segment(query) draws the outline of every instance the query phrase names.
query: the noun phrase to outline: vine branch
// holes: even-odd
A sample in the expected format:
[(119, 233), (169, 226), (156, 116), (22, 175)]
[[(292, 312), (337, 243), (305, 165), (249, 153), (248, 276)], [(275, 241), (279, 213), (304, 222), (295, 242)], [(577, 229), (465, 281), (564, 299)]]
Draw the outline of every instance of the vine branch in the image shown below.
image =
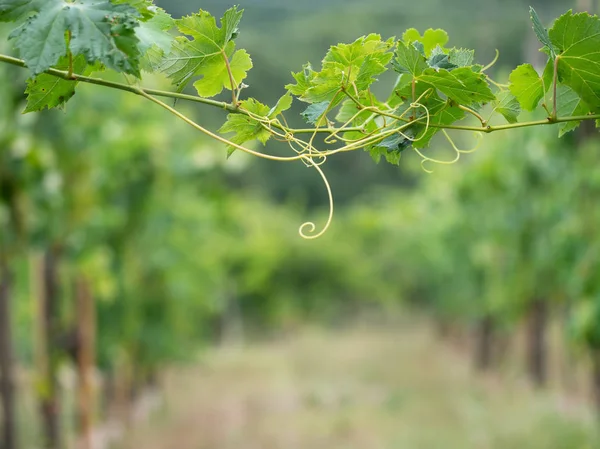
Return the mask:
[[(82, 75), (74, 73), (71, 75), (66, 71), (51, 68), (43, 72), (65, 80), (87, 83), (124, 91), (145, 97), (156, 96), (183, 100), (205, 104), (233, 113), (237, 113), (250, 116), (248, 112), (238, 106), (224, 102), (187, 94), (142, 87), (138, 87), (100, 78)], [(505, 130), (558, 123), (600, 119), (600, 114), (590, 114), (564, 117), (557, 117), (553, 120), (549, 119), (520, 122), (501, 125), (474, 126), (456, 125), (444, 125), (432, 123), (428, 126), (435, 128), (451, 130), (474, 131), (488, 133)], [(324, 133), (331, 134), (341, 131), (360, 131), (362, 127), (349, 127), (345, 128), (329, 127), (301, 128), (295, 129), (286, 127), (275, 121), (270, 125), (283, 131), (289, 131), (295, 134)], [(28, 68), (22, 59), (0, 54), (0, 62), (6, 63), (23, 68)], [(420, 119), (411, 120), (378, 110), (373, 110), (377, 115), (398, 119), (410, 123), (416, 122)], [(375, 108), (368, 107), (363, 109), (371, 111)]]
[(558, 64), (560, 59), (560, 55), (557, 55), (554, 61), (553, 70), (553, 107), (551, 117), (553, 121), (557, 121), (557, 95), (558, 73)]

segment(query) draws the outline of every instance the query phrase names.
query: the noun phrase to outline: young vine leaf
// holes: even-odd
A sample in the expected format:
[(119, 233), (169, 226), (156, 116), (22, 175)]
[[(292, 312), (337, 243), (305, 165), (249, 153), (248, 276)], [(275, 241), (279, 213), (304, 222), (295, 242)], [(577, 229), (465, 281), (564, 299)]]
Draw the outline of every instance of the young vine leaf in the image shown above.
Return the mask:
[(438, 70), (432, 69), (426, 69), (421, 75), (417, 77), (417, 81), (421, 81), (429, 84), (459, 104), (470, 105), (477, 103), (492, 101), (495, 97), (490, 88), (484, 74), (475, 72), (471, 67), (462, 67), (454, 70), (450, 70), (442, 69)]
[[(234, 133), (234, 136), (229, 139), (232, 143), (241, 144), (258, 139), (264, 146), (271, 136), (270, 131), (259, 121), (247, 115), (236, 113), (232, 113), (227, 115), (227, 121), (219, 130), (220, 133)], [(252, 98), (240, 102), (240, 106), (243, 110), (260, 117), (264, 117), (268, 116), (272, 109)], [(228, 149), (228, 156), (235, 152), (235, 147), (230, 146)]]
[(532, 6), (530, 9), (530, 17), (533, 27), (533, 29), (538, 39), (544, 46), (541, 50), (545, 52), (554, 60), (557, 53), (555, 48), (549, 36), (547, 29), (543, 26), (539, 17), (537, 13)]
[(155, 15), (158, 8), (154, 5), (152, 0), (112, 0), (112, 4), (127, 4), (137, 9), (143, 18), (143, 20), (149, 20)]
[(422, 44), (423, 54), (427, 57), (431, 56), (432, 51), (437, 47), (443, 48), (449, 40), (448, 34), (443, 29), (429, 29), (424, 32), (423, 37), (415, 28), (411, 28), (403, 33), (402, 40), (408, 44), (416, 42)]
[(510, 91), (516, 98), (523, 109), (529, 111), (535, 110), (544, 94), (544, 84), (542, 79), (531, 64), (524, 64), (517, 67), (509, 76), (510, 86)]
[(141, 68), (149, 72), (158, 71), (164, 56), (170, 52), (175, 37), (169, 31), (174, 27), (174, 21), (169, 14), (159, 8), (153, 8), (154, 14), (146, 20), (141, 22), (136, 30), (136, 35), (139, 40), (139, 48), (143, 56), (141, 60)]
[(233, 7), (225, 12), (221, 20), (221, 28), (217, 26), (215, 18), (206, 11), (184, 17), (176, 21), (176, 26), (181, 33), (190, 37), (180, 36), (175, 39), (171, 51), (163, 60), (161, 69), (178, 87), (178, 91), (182, 91), (193, 78), (200, 77), (193, 85), (201, 97), (210, 97), (220, 94), (224, 88), (233, 91), (237, 90), (252, 66), (251, 58), (245, 50), (236, 50), (234, 39), (237, 37), (239, 24), (244, 11)]
[[(67, 101), (75, 94), (76, 81), (63, 79), (47, 74), (41, 74), (29, 80), (25, 92), (27, 95), (27, 104), (24, 113), (40, 111), (47, 107), (49, 109), (57, 107), (62, 108)], [(73, 73), (82, 74), (88, 66), (84, 57), (80, 55), (73, 60)], [(69, 61), (67, 57), (62, 57), (56, 67), (61, 70), (67, 70), (69, 66)]]
[[(249, 115), (234, 113), (229, 114), (226, 122), (218, 131), (222, 133), (236, 133), (230, 140), (234, 143), (241, 144), (258, 139), (264, 146), (271, 136), (269, 129), (265, 123), (269, 119), (273, 119), (290, 108), (294, 98), (287, 92), (277, 101), (276, 105), (271, 108), (251, 98), (240, 102), (239, 107)], [(229, 145), (228, 152), (228, 157), (235, 151), (235, 147)], [(265, 122), (260, 123), (262, 122), (250, 116), (265, 117)]]
[(517, 123), (519, 115), (521, 111), (520, 105), (515, 96), (511, 92), (507, 91), (501, 91), (496, 95), (496, 99), (493, 104), (494, 110), (502, 115), (506, 119), (508, 123)]
[(400, 41), (397, 46), (393, 61), (392, 63), (395, 71), (401, 74), (406, 73), (411, 75), (414, 77), (421, 75), (428, 66), (423, 54), (411, 43), (407, 43)]
[[(535, 10), (530, 9), (530, 21), (548, 59), (541, 75), (531, 64), (522, 64), (510, 73), (508, 86), (492, 80), (483, 67), (475, 63), (473, 49), (447, 48), (448, 34), (440, 29), (428, 29), (423, 34), (411, 27), (399, 40), (370, 33), (351, 42), (331, 46), (317, 71), (309, 62), (293, 75), (294, 82), (285, 86), (287, 91), (272, 108), (253, 98), (240, 99), (243, 83), (253, 63), (246, 50), (236, 48), (236, 39), (243, 11), (235, 6), (226, 11), (219, 22), (206, 10), (175, 20), (149, 0), (0, 0), (0, 21), (14, 22), (16, 27), (10, 35), (22, 60), (0, 55), (2, 61), (30, 68), (33, 73), (27, 84), (28, 103), (25, 112), (63, 106), (74, 94), (78, 82), (89, 82), (136, 93), (163, 107), (210, 136), (229, 143), (229, 153), (247, 142), (257, 140), (264, 144), (273, 136), (288, 142), (296, 154), (287, 160), (302, 159), (306, 162), (340, 152), (365, 149), (377, 160), (382, 158), (398, 164), (402, 151), (412, 146), (416, 151), (428, 147), (436, 134), (445, 129), (488, 132), (515, 127), (558, 123), (560, 136), (576, 128), (582, 119), (600, 119), (600, 18), (588, 14), (567, 12), (546, 30)], [(226, 121), (219, 131), (232, 137), (220, 138), (160, 100), (159, 96), (189, 99), (230, 110)], [(158, 91), (88, 76), (92, 71), (106, 69), (141, 77), (140, 71), (162, 71), (177, 87), (177, 92)], [(293, 129), (281, 115), (291, 107), (294, 96), (309, 105), (300, 115), (314, 128)], [(398, 79), (386, 101), (377, 98), (371, 87), (390, 66), (398, 73)], [(535, 111), (542, 100), (547, 120), (518, 123), (521, 110)], [(208, 100), (224, 91), (231, 90), (231, 102)], [(180, 93), (191, 81), (199, 95), (194, 97)], [(321, 133), (324, 139), (299, 138), (298, 133), (310, 134)], [(496, 126), (493, 121), (501, 115), (509, 125)], [(313, 141), (326, 145), (326, 149), (315, 148)], [(455, 124), (469, 118), (468, 124)]]
[(331, 47), (322, 62), (322, 69), (318, 72), (314, 71), (309, 63), (304, 66), (303, 71), (292, 74), (298, 83), (285, 86), (289, 92), (299, 97), (301, 101), (312, 103), (330, 102), (331, 109), (344, 99), (343, 91), (347, 91), (352, 95), (358, 95), (362, 92), (367, 90), (376, 79), (375, 77), (385, 72), (393, 55), (388, 51), (393, 48), (394, 42), (393, 37), (383, 42), (378, 34), (371, 34), (362, 37), (350, 44), (340, 44)]
[[(557, 112), (558, 116), (580, 116), (588, 114), (590, 111), (589, 107), (586, 103), (582, 101), (578, 94), (571, 88), (565, 85), (559, 85), (557, 89), (557, 101), (558, 107)], [(565, 134), (575, 129), (579, 126), (580, 122), (576, 121), (559, 124), (559, 137), (561, 137)]]
[(329, 110), (331, 102), (329, 101), (322, 101), (324, 102), (314, 103), (309, 105), (301, 114), (307, 123), (315, 125), (320, 124), (322, 118), (325, 112)]
[(292, 95), (287, 91), (277, 102), (275, 106), (270, 110), (267, 116), (270, 118), (274, 118), (278, 115), (290, 109), (291, 105), (292, 105), (293, 99)]
[(383, 155), (387, 162), (394, 165), (398, 165), (403, 151), (410, 147), (411, 141), (406, 137), (399, 134), (395, 134), (386, 138), (377, 144), (372, 146), (369, 151), (372, 157), (378, 162)]
[(35, 75), (57, 65), (60, 59), (69, 53), (73, 56), (83, 55), (88, 63), (100, 62), (111, 69), (140, 77), (139, 66), (140, 51), (137, 45), (139, 41), (135, 32), (140, 14), (137, 9), (127, 4), (115, 4), (105, 0), (78, 0), (74, 3), (63, 0), (30, 1), (18, 0), (4, 0), (0, 5), (0, 21), (20, 21), (20, 25), (8, 37), (14, 40), (14, 44), (22, 58)]
[(462, 48), (458, 49), (453, 47), (449, 52), (449, 62), (453, 64), (457, 67), (468, 67), (473, 66), (474, 56), (474, 50), (471, 50)]
[(589, 106), (591, 111), (594, 112), (600, 109), (600, 18), (584, 13), (574, 14), (570, 11), (558, 18), (549, 32), (549, 37), (558, 54), (558, 74), (560, 82), (572, 88)]
[(458, 67), (457, 65), (450, 61), (449, 57), (450, 55), (444, 52), (444, 50), (438, 45), (432, 51), (427, 63), (430, 68), (437, 69), (453, 69)]

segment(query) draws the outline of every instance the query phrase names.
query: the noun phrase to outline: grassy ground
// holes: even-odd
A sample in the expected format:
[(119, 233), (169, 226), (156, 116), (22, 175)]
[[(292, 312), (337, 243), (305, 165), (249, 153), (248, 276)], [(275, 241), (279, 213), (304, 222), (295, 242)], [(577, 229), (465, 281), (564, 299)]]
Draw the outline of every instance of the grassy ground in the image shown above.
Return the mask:
[(580, 405), (565, 407), (564, 400), (555, 395), (533, 391), (526, 381), (515, 379), (508, 381), (498, 377), (473, 374), (466, 355), (436, 340), (426, 326), (415, 324), (391, 330), (356, 329), (340, 332), (309, 331), (285, 341), (259, 344), (242, 349), (228, 348), (216, 349), (207, 354), (202, 365), (171, 373), (168, 377), (165, 409), (148, 424), (135, 430), (129, 438), (130, 448), (159, 449), (373, 449), (384, 448), (413, 449), (595, 449), (600, 447), (600, 442), (594, 434), (595, 424), (590, 412)]

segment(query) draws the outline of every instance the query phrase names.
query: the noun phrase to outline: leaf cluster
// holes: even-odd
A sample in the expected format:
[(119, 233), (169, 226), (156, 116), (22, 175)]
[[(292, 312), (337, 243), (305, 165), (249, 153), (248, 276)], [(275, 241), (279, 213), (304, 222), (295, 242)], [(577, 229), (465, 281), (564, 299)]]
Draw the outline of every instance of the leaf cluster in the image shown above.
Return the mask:
[[(530, 14), (536, 36), (543, 46), (541, 50), (549, 56), (541, 76), (531, 64), (524, 64), (516, 68), (510, 75), (510, 89), (524, 110), (533, 111), (542, 103), (552, 119), (568, 116), (583, 116), (597, 113), (600, 109), (600, 73), (597, 69), (600, 65), (600, 55), (597, 50), (600, 45), (600, 21), (597, 16), (592, 16), (587, 13), (574, 13), (569, 11), (556, 20), (550, 29), (544, 28), (535, 10), (531, 7)], [(559, 131), (560, 136), (578, 127), (581, 121), (572, 121), (560, 124)], [(550, 111), (550, 104), (554, 105)]]
[[(360, 37), (351, 43), (332, 45), (318, 68), (309, 62), (292, 75), (293, 81), (285, 87), (287, 91), (272, 108), (253, 98), (242, 98), (245, 79), (253, 64), (247, 51), (235, 47), (243, 11), (235, 6), (227, 10), (219, 21), (206, 10), (175, 20), (149, 0), (0, 0), (0, 21), (12, 22), (16, 25), (9, 37), (23, 62), (32, 72), (26, 91), (29, 100), (25, 112), (63, 106), (74, 95), (77, 83), (82, 81), (108, 85), (99, 78), (91, 78), (92, 72), (113, 71), (128, 76), (126, 84), (110, 83), (109, 87), (115, 87), (142, 95), (165, 108), (207, 134), (229, 145), (229, 154), (236, 149), (278, 160), (321, 160), (334, 153), (364, 149), (377, 161), (383, 157), (391, 163), (398, 163), (402, 152), (411, 146), (426, 160), (434, 160), (420, 152), (431, 144), (432, 138), (442, 131), (458, 157), (461, 153), (446, 130), (461, 130), (487, 132), (533, 124), (560, 123), (560, 135), (576, 128), (582, 119), (593, 118), (600, 107), (600, 55), (600, 19), (590, 14), (566, 12), (547, 31), (533, 8), (530, 12), (533, 29), (549, 59), (541, 75), (532, 64), (522, 64), (511, 73), (507, 85), (494, 81), (487, 72), (493, 63), (485, 67), (475, 62), (473, 50), (448, 46), (448, 34), (440, 29), (428, 29), (422, 35), (416, 28), (405, 31), (400, 38), (384, 38), (374, 33)], [(217, 136), (157, 99), (156, 95), (189, 99), (222, 107), (230, 112), (219, 132), (228, 137)], [(243, 147), (254, 140), (265, 144), (271, 137), (287, 142), (295, 154), (290, 157), (274, 157)], [(173, 82), (176, 91), (171, 93), (137, 87), (143, 72), (161, 72)], [(310, 127), (298, 129), (289, 126), (284, 113), (290, 109), (294, 98), (307, 105), (301, 115)], [(387, 96), (377, 99), (372, 88), (381, 75), (391, 69), (397, 73), (397, 81)], [(519, 122), (521, 110), (534, 111), (541, 103), (548, 121)], [(231, 101), (223, 102), (211, 99), (225, 91), (231, 92)], [(191, 83), (197, 95), (191, 96), (180, 93)], [(317, 149), (315, 142), (324, 143), (328, 149)], [(317, 134), (325, 135), (324, 139), (315, 139)]]

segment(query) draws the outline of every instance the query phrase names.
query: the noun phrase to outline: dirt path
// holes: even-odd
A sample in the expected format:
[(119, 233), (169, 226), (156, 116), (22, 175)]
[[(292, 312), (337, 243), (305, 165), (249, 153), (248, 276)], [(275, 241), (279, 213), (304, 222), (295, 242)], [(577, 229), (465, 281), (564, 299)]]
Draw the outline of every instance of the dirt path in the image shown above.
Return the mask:
[(590, 449), (600, 446), (593, 436), (593, 421), (588, 411), (579, 409), (561, 410), (560, 401), (548, 395), (533, 392), (526, 382), (514, 380), (507, 384), (473, 375), (468, 360), (462, 355), (435, 340), (425, 327), (416, 325), (398, 330), (357, 330), (342, 333), (310, 332), (286, 341), (252, 346), (244, 349), (218, 349), (206, 354), (202, 365), (173, 373), (169, 376), (165, 409), (154, 417), (149, 425), (136, 429), (129, 440), (130, 449), (388, 449)]

